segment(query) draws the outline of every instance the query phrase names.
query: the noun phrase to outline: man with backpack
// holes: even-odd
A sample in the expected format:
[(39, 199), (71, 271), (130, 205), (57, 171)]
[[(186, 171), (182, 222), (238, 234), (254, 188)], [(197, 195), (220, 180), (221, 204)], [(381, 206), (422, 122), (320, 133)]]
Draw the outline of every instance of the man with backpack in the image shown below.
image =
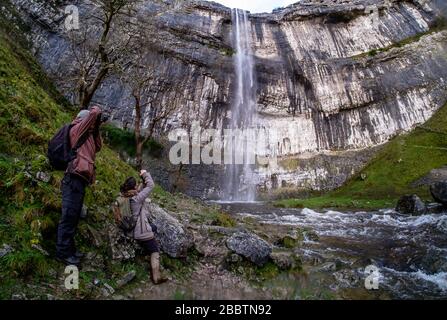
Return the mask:
[[(69, 151), (65, 151), (68, 156), (68, 165), (62, 183), (62, 213), (58, 227), (57, 235), (56, 254), (58, 260), (68, 265), (79, 265), (80, 259), (84, 256), (76, 248), (74, 239), (82, 210), (85, 192), (86, 187), (95, 182), (95, 163), (96, 153), (100, 151), (102, 146), (102, 141), (99, 130), (100, 125), (104, 122), (101, 115), (101, 111), (99, 107), (95, 106), (88, 110), (82, 110), (71, 124), (60, 130), (66, 130), (68, 143), (71, 147)], [(67, 149), (70, 147), (63, 147)]]

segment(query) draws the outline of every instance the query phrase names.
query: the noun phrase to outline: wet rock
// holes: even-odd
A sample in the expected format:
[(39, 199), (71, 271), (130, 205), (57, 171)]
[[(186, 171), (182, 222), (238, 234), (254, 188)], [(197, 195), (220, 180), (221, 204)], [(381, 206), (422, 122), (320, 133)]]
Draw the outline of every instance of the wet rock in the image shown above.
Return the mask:
[(136, 275), (136, 271), (133, 270), (128, 273), (121, 279), (117, 281), (117, 288), (121, 288), (128, 284), (129, 283), (133, 280), (135, 279)]
[(188, 251), (193, 245), (193, 241), (192, 234), (175, 218), (163, 209), (152, 203), (148, 204), (150, 215), (149, 220), (157, 227), (156, 238), (160, 245), (162, 251), (171, 257), (175, 258), (186, 257)]
[(426, 186), (430, 186), (435, 183), (440, 182), (447, 181), (447, 166), (442, 166), (444, 167), (434, 169), (429, 172), (428, 174), (421, 178), (411, 184), (411, 187), (418, 188), (416, 187)]
[(431, 203), (427, 205), (427, 214), (440, 214), (446, 212), (447, 208), (447, 207), (439, 203)]
[(14, 251), (14, 250), (11, 246), (7, 244), (3, 244), (2, 248), (0, 250), (0, 258), (4, 257), (5, 256)]
[(337, 282), (339, 287), (343, 288), (354, 287), (358, 286), (360, 282), (361, 279), (359, 275), (354, 270), (350, 270), (346, 269), (347, 270), (343, 270), (332, 273)]
[(106, 283), (103, 284), (104, 287), (102, 291), (104, 295), (105, 296), (107, 297), (114, 294), (115, 293), (115, 289), (108, 284)]
[(239, 232), (234, 234), (226, 241), (227, 247), (231, 250), (248, 259), (252, 262), (259, 266), (260, 266), (266, 263), (272, 251), (270, 244), (256, 235), (252, 233), (246, 232)]
[(434, 183), (430, 186), (430, 190), (431, 194), (435, 201), (443, 205), (443, 206), (447, 206), (447, 181), (442, 181), (444, 182), (438, 182)]
[(337, 270), (336, 263), (334, 262), (328, 262), (326, 263), (325, 263), (319, 267), (319, 270), (322, 271), (335, 271)]
[(327, 262), (321, 265), (318, 269), (322, 271), (331, 272), (335, 271), (340, 270), (343, 265), (343, 263), (339, 260), (338, 259), (334, 261)]
[(46, 183), (50, 182), (51, 178), (51, 175), (48, 173), (44, 173), (46, 172), (38, 171), (36, 175), (36, 179)]
[(404, 214), (415, 215), (421, 215), (426, 213), (426, 206), (424, 202), (416, 195), (405, 195), (400, 198), (398, 202), (395, 210), (400, 213)]
[(315, 231), (311, 230), (305, 230), (307, 231), (303, 231), (303, 234), (304, 240), (317, 242), (319, 241), (319, 237), (317, 233)]
[(138, 244), (131, 238), (127, 236), (118, 228), (114, 225), (110, 224), (107, 228), (109, 250), (111, 256), (113, 260), (118, 261), (124, 261), (129, 260), (135, 258), (138, 248)]

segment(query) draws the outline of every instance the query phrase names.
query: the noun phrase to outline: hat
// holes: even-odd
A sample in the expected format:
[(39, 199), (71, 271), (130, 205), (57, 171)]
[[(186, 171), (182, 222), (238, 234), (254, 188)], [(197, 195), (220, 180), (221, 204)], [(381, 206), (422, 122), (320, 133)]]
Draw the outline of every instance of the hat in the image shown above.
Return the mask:
[(77, 118), (83, 119), (84, 118), (88, 117), (90, 113), (90, 111), (86, 110), (82, 110), (82, 112), (81, 110), (77, 116)]

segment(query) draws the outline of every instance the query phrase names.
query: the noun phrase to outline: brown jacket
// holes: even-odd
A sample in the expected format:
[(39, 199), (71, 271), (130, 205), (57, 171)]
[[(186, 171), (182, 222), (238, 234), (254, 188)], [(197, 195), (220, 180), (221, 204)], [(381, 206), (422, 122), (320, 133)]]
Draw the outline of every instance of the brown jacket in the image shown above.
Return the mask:
[(142, 241), (149, 240), (154, 238), (154, 234), (151, 227), (147, 217), (149, 213), (145, 202), (154, 187), (154, 183), (150, 173), (146, 173), (143, 175), (144, 183), (144, 188), (137, 194), (131, 198), (130, 204), (131, 204), (132, 213), (137, 216), (137, 221), (136, 226), (133, 232), (133, 239)]
[(99, 128), (95, 128), (98, 117), (101, 113), (100, 108), (95, 106), (90, 111), (89, 116), (83, 119), (77, 118), (72, 122), (73, 126), (70, 131), (70, 142), (71, 146), (75, 146), (84, 133), (88, 132), (88, 137), (86, 141), (78, 150), (76, 159), (71, 162), (68, 167), (67, 172), (80, 176), (88, 182), (88, 184), (92, 184), (95, 180), (95, 163), (96, 153), (100, 151), (102, 146), (102, 141), (99, 132)]

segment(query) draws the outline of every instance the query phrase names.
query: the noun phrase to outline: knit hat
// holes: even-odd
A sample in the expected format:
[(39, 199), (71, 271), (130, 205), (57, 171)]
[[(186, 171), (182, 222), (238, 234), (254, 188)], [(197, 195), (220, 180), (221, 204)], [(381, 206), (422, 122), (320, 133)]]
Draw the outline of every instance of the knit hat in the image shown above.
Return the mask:
[(83, 119), (89, 116), (90, 112), (91, 111), (86, 110), (82, 110), (82, 112), (81, 110), (77, 116), (77, 118)]

